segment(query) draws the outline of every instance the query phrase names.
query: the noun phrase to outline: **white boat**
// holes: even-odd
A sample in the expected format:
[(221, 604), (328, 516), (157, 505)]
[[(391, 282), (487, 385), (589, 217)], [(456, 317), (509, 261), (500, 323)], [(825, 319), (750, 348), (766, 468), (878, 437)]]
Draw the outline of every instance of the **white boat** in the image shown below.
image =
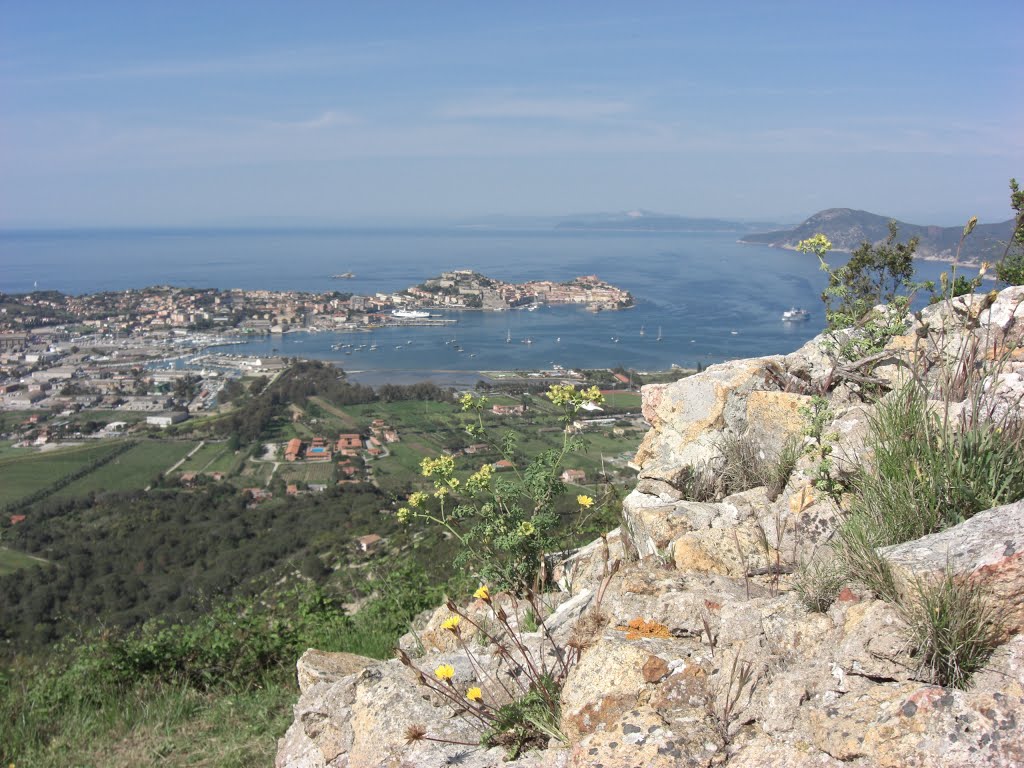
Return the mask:
[(782, 320), (785, 322), (800, 322), (809, 320), (810, 314), (807, 309), (793, 307), (788, 310), (784, 311), (782, 315)]
[(425, 311), (413, 310), (396, 309), (392, 311), (392, 315), (397, 318), (408, 319), (422, 319), (430, 317), (430, 313)]

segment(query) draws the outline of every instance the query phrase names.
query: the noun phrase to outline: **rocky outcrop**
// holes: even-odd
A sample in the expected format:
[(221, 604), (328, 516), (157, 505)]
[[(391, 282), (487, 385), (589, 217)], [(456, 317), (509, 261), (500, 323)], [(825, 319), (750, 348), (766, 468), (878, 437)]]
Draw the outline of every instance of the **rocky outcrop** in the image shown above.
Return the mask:
[[(581, 649), (561, 691), (561, 729), (567, 738), (509, 761), (503, 749), (477, 747), (481, 730), (418, 682), (416, 673), (400, 663), (310, 651), (299, 661), (300, 696), (293, 723), (279, 745), (277, 768), (388, 766), (661, 766), (822, 768), (892, 766), (1013, 766), (1024, 762), (1024, 500), (989, 510), (947, 531), (880, 551), (903, 584), (951, 574), (980, 583), (1005, 617), (1002, 643), (965, 691), (935, 686), (912, 645), (904, 613), (853, 583), (823, 612), (810, 612), (792, 586), (795, 565), (823, 557), (845, 513), (843, 499), (823, 493), (814, 437), (803, 438), (810, 393), (823, 383), (832, 388), (828, 416), (820, 431), (830, 442), (831, 471), (840, 474), (871, 461), (869, 429), (873, 408), (857, 396), (863, 383), (838, 375), (819, 338), (791, 355), (727, 363), (677, 383), (644, 388), (644, 413), (653, 426), (637, 454), (638, 484), (624, 500), (621, 529), (547, 565), (557, 592), (545, 597), (544, 631), (522, 632), (523, 642), (541, 663), (555, 663), (552, 647)], [(1024, 289), (1009, 289), (995, 296), (966, 297), (907, 318), (907, 334), (894, 339), (871, 376), (895, 386), (912, 365), (939, 388), (942, 362), (960, 350), (974, 348), (979, 359), (1001, 355), (999, 371), (981, 383), (984, 403), (954, 403), (961, 413), (1018, 411), (1024, 371), (1016, 358), (1024, 329)], [(720, 461), (722, 440), (740, 435), (771, 455), (792, 439), (806, 439), (808, 449), (778, 495), (756, 487), (709, 503), (686, 499), (687, 470)], [(450, 663), (459, 688), (508, 673), (508, 661), (474, 637), (474, 662), (441, 626), (450, 612), (439, 608), (401, 641), (422, 671)], [(513, 625), (523, 619), (523, 607), (506, 596), (495, 597)], [(431, 736), (462, 744), (405, 739), (409, 725), (426, 725)], [(477, 600), (463, 609), (483, 626), (491, 607)], [(609, 563), (623, 561), (609, 579)]]

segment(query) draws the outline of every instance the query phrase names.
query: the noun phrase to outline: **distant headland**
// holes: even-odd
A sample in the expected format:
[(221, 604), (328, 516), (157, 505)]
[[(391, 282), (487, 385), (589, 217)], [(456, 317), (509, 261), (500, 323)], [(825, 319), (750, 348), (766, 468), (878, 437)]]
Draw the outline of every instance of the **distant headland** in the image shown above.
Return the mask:
[[(888, 225), (891, 218), (868, 212), (846, 208), (832, 208), (817, 212), (795, 228), (745, 235), (738, 242), (791, 249), (800, 241), (819, 233), (826, 235), (832, 243), (834, 251), (851, 252), (864, 242), (877, 243), (885, 240), (889, 233)], [(927, 260), (952, 261), (956, 256), (964, 225), (947, 227), (918, 225), (897, 221), (899, 239), (904, 242), (916, 236), (919, 240), (916, 256)], [(959, 262), (964, 265), (978, 265), (982, 260), (995, 261), (1000, 257), (1013, 229), (1013, 220), (998, 223), (977, 225), (970, 237), (964, 240)]]

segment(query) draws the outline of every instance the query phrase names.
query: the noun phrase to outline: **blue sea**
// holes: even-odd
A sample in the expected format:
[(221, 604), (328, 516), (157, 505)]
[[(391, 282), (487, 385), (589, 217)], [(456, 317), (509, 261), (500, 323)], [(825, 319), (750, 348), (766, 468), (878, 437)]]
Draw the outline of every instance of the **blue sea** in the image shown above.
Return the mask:
[[(550, 307), (528, 311), (446, 313), (456, 323), (443, 327), (388, 328), (369, 333), (294, 333), (264, 338), (230, 349), (234, 352), (330, 359), (366, 382), (418, 380), (428, 376), (439, 381), (474, 381), (476, 371), (543, 368), (555, 363), (568, 367), (623, 367), (648, 370), (705, 365), (729, 359), (793, 351), (821, 330), (823, 319), (820, 295), (826, 281), (813, 255), (737, 243), (737, 233), (663, 233), (453, 229), (11, 231), (0, 233), (0, 291), (12, 293), (51, 289), (74, 294), (122, 290), (152, 285), (314, 291), (335, 290), (360, 294), (396, 291), (450, 269), (468, 268), (505, 281), (562, 280), (590, 273), (631, 292), (637, 305), (629, 310), (592, 313), (582, 308)], [(812, 311), (809, 323), (782, 323), (781, 312), (795, 305)], [(919, 279), (936, 279), (944, 265), (919, 262)], [(347, 343), (378, 346), (347, 355), (331, 346)], [(330, 274), (355, 272), (354, 280), (331, 280)]]

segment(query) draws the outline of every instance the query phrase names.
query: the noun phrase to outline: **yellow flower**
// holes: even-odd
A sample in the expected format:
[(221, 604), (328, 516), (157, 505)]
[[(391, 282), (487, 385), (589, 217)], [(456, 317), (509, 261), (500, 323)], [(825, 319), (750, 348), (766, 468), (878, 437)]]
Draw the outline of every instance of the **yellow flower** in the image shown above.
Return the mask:
[(481, 585), (473, 594), (474, 598), (479, 599), (486, 601), (490, 600), (489, 588), (485, 585)]
[(535, 533), (536, 529), (533, 523), (528, 521), (523, 521), (518, 525), (517, 533), (522, 537), (526, 537)]
[(441, 499), (450, 493), (448, 488), (444, 486), (439, 486), (434, 494), (435, 498)]
[(462, 410), (464, 411), (468, 410), (473, 407), (474, 401), (474, 396), (470, 393), (465, 393), (460, 397), (459, 402)]
[(400, 507), (397, 512), (397, 518), (400, 523), (406, 523), (409, 519), (411, 513), (409, 509), (405, 507)]
[(459, 487), (460, 483), (459, 478), (453, 477), (448, 480), (448, 484), (453, 490)]
[(461, 619), (459, 615), (452, 615), (442, 623), (442, 629), (450, 631), (457, 634)]
[(593, 506), (594, 502), (593, 498), (587, 495), (577, 495), (577, 502), (581, 508), (588, 509)]
[(419, 508), (428, 498), (427, 494), (418, 491), (411, 494), (408, 499), (408, 505), (413, 508)]
[(446, 664), (441, 664), (434, 671), (435, 676), (440, 680), (445, 681), (449, 681), (454, 677), (455, 671), (452, 665)]
[(482, 700), (482, 690), (478, 687), (473, 687), (467, 690), (466, 695), (467, 699), (474, 702), (478, 702)]

